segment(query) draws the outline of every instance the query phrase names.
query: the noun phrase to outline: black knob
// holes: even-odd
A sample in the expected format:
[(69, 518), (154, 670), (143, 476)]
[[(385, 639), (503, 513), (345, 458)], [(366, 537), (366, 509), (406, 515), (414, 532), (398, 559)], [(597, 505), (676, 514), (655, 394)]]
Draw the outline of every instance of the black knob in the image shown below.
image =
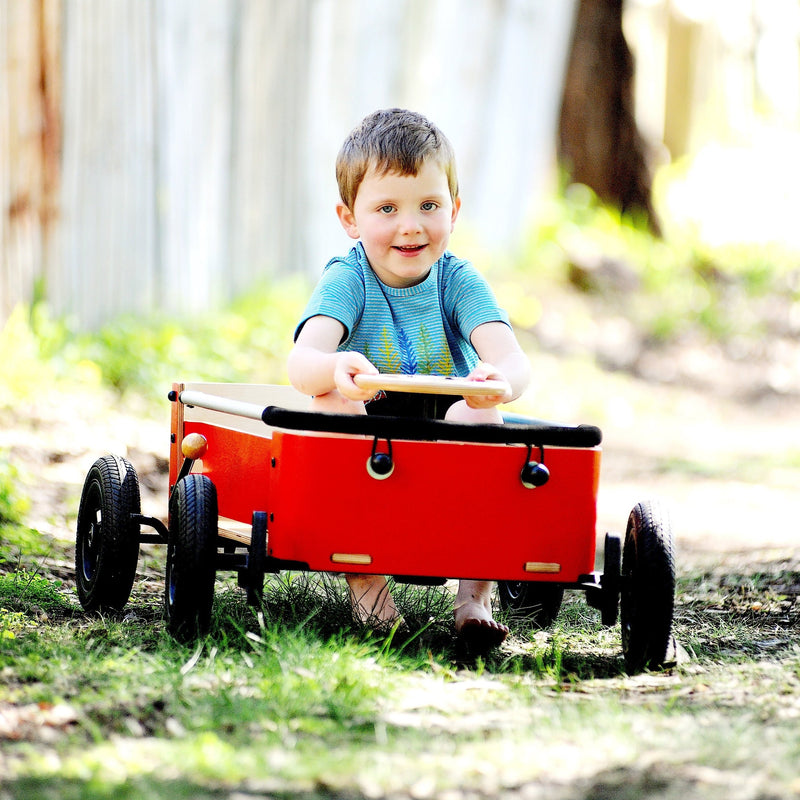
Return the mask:
[(372, 477), (379, 480), (384, 479), (389, 477), (393, 471), (394, 467), (392, 457), (387, 453), (378, 452), (372, 454), (368, 460), (367, 465), (367, 470)]
[(534, 461), (528, 461), (523, 468), (520, 475), (521, 481), (526, 488), (534, 489), (543, 486), (548, 482), (550, 475), (549, 469), (542, 463)]

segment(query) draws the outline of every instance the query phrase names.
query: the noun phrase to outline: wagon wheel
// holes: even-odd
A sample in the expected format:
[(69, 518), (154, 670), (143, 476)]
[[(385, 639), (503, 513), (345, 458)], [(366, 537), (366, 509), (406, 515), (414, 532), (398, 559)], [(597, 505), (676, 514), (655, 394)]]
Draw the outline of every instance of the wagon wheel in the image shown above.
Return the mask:
[(108, 455), (97, 459), (87, 474), (81, 496), (77, 521), (75, 557), (77, 590), (81, 604), (86, 611), (101, 610), (121, 610), (128, 601), (135, 577), (139, 552), (139, 523), (131, 517), (140, 513), (140, 495), (138, 477), (132, 465), (124, 458)]
[(216, 489), (207, 475), (189, 474), (177, 483), (170, 500), (170, 520), (166, 570), (165, 607), (168, 628), (171, 634), (181, 641), (188, 642), (207, 632), (210, 622), (214, 593), (218, 523), (218, 515)]
[(564, 589), (557, 584), (520, 581), (498, 581), (498, 592), (501, 608), (519, 618), (526, 619), (535, 626), (541, 628), (549, 627), (555, 620), (559, 612), (563, 599)]
[(626, 671), (630, 674), (649, 668), (658, 668), (664, 665), (672, 646), (672, 628), (674, 608), (675, 575), (672, 533), (668, 515), (661, 505), (653, 502), (642, 502), (634, 507), (629, 517), (622, 558), (621, 625), (622, 645)]

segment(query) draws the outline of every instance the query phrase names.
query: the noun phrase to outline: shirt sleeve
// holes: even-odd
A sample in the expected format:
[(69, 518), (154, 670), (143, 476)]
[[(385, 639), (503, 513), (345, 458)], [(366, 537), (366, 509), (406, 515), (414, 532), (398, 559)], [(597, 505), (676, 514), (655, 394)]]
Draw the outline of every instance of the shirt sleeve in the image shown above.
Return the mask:
[(443, 297), (445, 312), (467, 342), (475, 328), (484, 323), (498, 321), (510, 325), (510, 321), (506, 312), (499, 307), (493, 291), (483, 276), (467, 261), (454, 259), (454, 263), (451, 264), (444, 284)]
[(294, 334), (295, 342), (305, 324), (313, 316), (321, 315), (331, 317), (341, 323), (346, 330), (342, 342), (349, 337), (363, 313), (365, 298), (365, 291), (363, 278), (357, 270), (345, 260), (333, 259), (326, 267), (308, 303)]

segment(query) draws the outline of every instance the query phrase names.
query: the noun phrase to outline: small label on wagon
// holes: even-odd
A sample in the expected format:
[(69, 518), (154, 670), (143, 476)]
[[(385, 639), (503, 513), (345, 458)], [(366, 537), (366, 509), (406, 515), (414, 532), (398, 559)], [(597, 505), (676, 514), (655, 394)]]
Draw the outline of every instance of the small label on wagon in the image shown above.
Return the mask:
[(553, 574), (561, 572), (561, 566), (559, 563), (545, 562), (526, 562), (524, 566), (525, 572), (532, 573), (542, 573)]
[(359, 554), (333, 553), (331, 556), (331, 562), (339, 564), (368, 565), (372, 563), (372, 557), (368, 554)]

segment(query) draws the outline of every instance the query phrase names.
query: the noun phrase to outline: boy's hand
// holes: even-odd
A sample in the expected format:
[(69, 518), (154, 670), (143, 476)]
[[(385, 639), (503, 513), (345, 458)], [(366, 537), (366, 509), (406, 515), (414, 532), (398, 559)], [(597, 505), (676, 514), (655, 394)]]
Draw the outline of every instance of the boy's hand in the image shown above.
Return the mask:
[(491, 408), (501, 403), (509, 401), (512, 396), (511, 387), (503, 374), (492, 365), (484, 362), (479, 362), (475, 369), (467, 376), (467, 380), (482, 381), (490, 380), (501, 381), (506, 384), (506, 389), (504, 393), (495, 395), (467, 396), (464, 399), (469, 407), (478, 409), (483, 408)]
[(378, 370), (363, 354), (353, 351), (343, 351), (338, 353), (333, 377), (337, 390), (346, 398), (356, 401), (368, 401), (376, 394), (373, 390), (359, 388), (352, 377), (357, 374), (368, 374), (373, 375), (378, 374)]

